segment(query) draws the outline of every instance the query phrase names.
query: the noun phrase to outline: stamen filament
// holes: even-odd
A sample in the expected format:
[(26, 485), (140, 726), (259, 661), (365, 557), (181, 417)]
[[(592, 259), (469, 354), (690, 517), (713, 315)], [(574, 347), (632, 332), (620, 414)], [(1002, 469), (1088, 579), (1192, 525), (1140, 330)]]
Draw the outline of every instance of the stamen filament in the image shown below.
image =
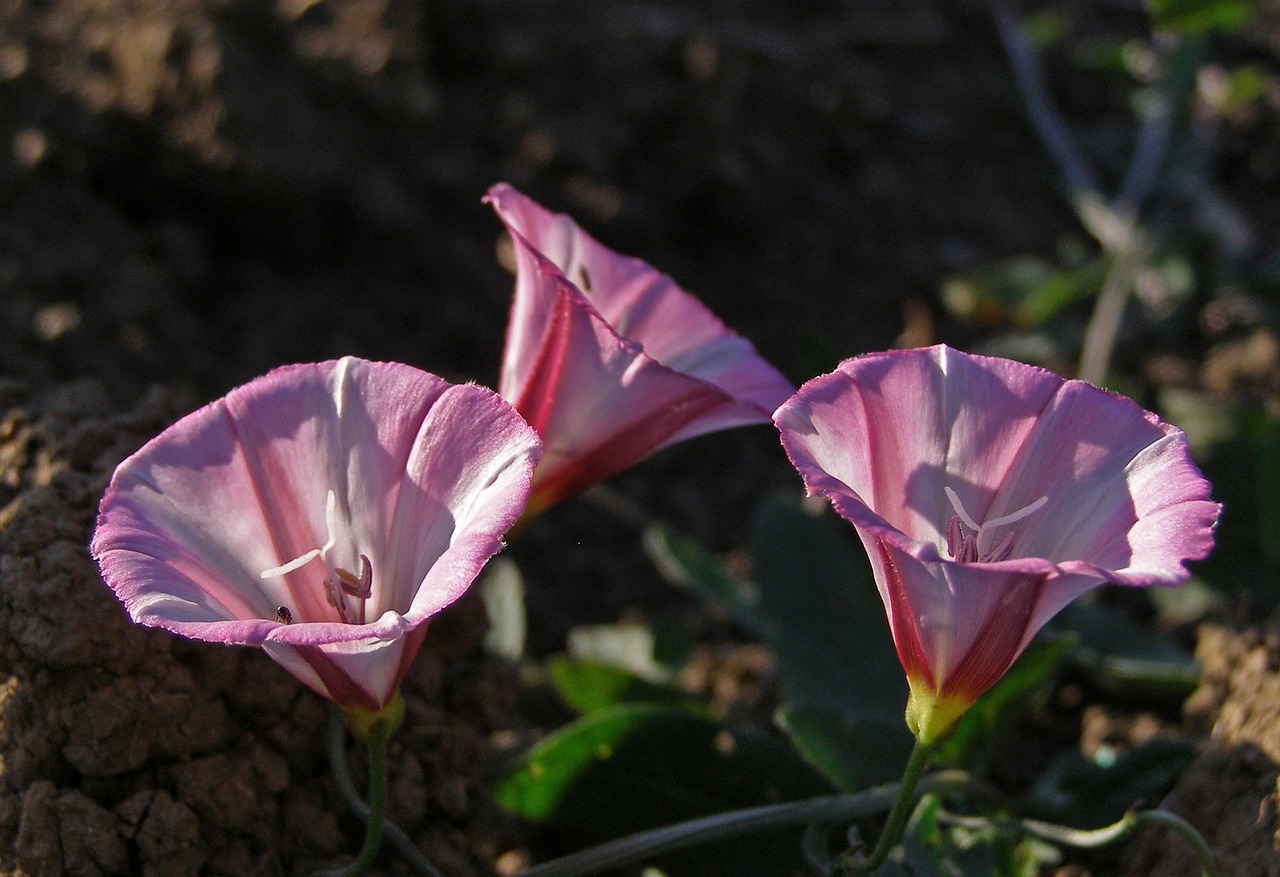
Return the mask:
[(300, 568), (308, 563), (315, 558), (320, 556), (322, 550), (317, 548), (309, 551), (278, 567), (265, 570), (260, 573), (260, 578), (266, 579), (287, 574)]
[(993, 519), (984, 523), (982, 527), (991, 527), (1004, 525), (1013, 523), (1026, 517), (1043, 507), (1048, 501), (1048, 496), (1042, 496), (1036, 501), (1021, 509), (1010, 514)]

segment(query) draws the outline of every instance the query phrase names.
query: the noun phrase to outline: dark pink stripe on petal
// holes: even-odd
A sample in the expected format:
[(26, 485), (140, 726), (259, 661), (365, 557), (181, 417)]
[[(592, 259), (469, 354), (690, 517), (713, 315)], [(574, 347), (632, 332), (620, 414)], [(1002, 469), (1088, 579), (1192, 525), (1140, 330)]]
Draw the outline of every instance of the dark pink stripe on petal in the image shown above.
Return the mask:
[(1009, 577), (998, 609), (989, 616), (978, 633), (969, 651), (948, 674), (942, 685), (941, 695), (961, 697), (970, 702), (974, 701), (1001, 677), (1021, 653), (1042, 594), (1042, 586), (1047, 576), (1015, 575)]
[(564, 373), (564, 367), (572, 333), (574, 304), (568, 295), (561, 289), (551, 310), (550, 318), (533, 366), (519, 395), (512, 403), (525, 419), (540, 435), (544, 435), (548, 423), (554, 411)]
[(886, 593), (889, 604), (889, 617), (894, 641), (901, 663), (908, 678), (922, 680), (931, 691), (937, 690), (933, 674), (920, 639), (906, 586), (891, 549), (883, 539), (877, 539), (876, 544), (880, 552)]

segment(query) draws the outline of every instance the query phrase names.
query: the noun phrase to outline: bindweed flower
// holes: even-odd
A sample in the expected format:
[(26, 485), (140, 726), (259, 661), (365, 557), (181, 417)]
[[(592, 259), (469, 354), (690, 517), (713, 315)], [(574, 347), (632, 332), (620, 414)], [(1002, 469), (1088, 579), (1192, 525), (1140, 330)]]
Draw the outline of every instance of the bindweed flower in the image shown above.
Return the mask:
[(722, 322), (669, 278), (639, 260), (621, 256), (595, 241), (566, 216), (554, 215), (503, 183), (492, 188), (487, 197), (510, 233), (516, 251), (517, 277), (499, 389), (545, 440), (545, 454), (535, 473), (531, 511), (540, 510), (626, 469), (660, 448), (698, 435), (742, 425), (767, 422), (773, 409), (795, 391), (785, 378), (758, 356), (749, 342), (726, 328)]
[(398, 684), (420, 648), (428, 618), (462, 596), (524, 508), (540, 446), (536, 435), (509, 405), (485, 388), (451, 383), (408, 366), (348, 359), (281, 367), (183, 418), (119, 465), (103, 498), (91, 550), (107, 582), (135, 622), (207, 642), (259, 646), (312, 689), (336, 702), (352, 717), (381, 713), (398, 703)]
[(868, 554), (910, 689), (906, 721), (925, 744), (945, 734), (972, 703), (1001, 677), (1039, 629), (1071, 600), (1106, 582), (1132, 586), (1175, 585), (1189, 577), (1183, 562), (1207, 556), (1220, 506), (1209, 500), (1209, 486), (1190, 459), (1184, 434), (1126, 398), (1014, 361), (968, 355), (939, 345), (933, 348), (879, 353), (848, 360), (836, 371), (808, 382), (774, 414), (784, 446), (811, 494), (823, 494), (854, 526)]

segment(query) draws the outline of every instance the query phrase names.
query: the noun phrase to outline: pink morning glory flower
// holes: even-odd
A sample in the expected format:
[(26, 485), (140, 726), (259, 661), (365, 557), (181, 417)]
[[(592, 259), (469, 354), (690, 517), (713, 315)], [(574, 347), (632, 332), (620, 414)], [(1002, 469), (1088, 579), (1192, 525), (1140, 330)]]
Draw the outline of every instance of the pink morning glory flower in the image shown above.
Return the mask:
[(542, 436), (547, 449), (535, 475), (531, 509), (537, 511), (626, 469), (660, 448), (698, 435), (742, 425), (767, 422), (774, 408), (795, 391), (785, 378), (760, 357), (749, 342), (731, 331), (698, 301), (646, 263), (614, 253), (590, 237), (567, 216), (553, 214), (503, 183), (492, 188), (487, 197), (509, 232), (516, 251), (517, 276), (499, 390)]
[(928, 349), (883, 352), (845, 361), (837, 371), (808, 382), (774, 414), (783, 444), (811, 494), (823, 495), (854, 525), (869, 557), (911, 691), (906, 721), (925, 744), (945, 734), (965, 710), (1008, 669), (1037, 631), (1071, 600), (1106, 582), (1130, 586), (1175, 585), (1189, 577), (1184, 563), (1208, 555), (1220, 506), (1210, 500), (1210, 487), (1190, 459), (1184, 434), (1126, 398), (1014, 361), (969, 355), (939, 345)]
[(489, 389), (455, 384), (408, 366), (346, 358), (337, 361), (281, 367), (183, 418), (119, 465), (103, 498), (91, 550), (107, 582), (135, 622), (199, 640), (260, 647), (307, 685), (352, 713), (377, 713), (387, 707), (421, 644), (428, 619), (466, 591), (524, 508), (541, 442), (513, 409)]

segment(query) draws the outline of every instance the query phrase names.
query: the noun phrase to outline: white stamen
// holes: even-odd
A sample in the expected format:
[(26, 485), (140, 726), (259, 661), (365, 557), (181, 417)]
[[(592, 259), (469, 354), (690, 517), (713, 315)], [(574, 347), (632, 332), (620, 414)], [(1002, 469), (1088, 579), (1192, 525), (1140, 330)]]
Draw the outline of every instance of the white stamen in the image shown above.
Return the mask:
[(280, 566), (262, 571), (259, 576), (263, 579), (266, 579), (287, 574), (303, 566), (320, 555), (321, 549), (313, 549), (300, 556)]
[(987, 527), (1000, 526), (1013, 523), (1026, 517), (1043, 507), (1048, 501), (1047, 495), (1042, 497), (1025, 507), (1010, 514), (987, 521), (982, 526)]

